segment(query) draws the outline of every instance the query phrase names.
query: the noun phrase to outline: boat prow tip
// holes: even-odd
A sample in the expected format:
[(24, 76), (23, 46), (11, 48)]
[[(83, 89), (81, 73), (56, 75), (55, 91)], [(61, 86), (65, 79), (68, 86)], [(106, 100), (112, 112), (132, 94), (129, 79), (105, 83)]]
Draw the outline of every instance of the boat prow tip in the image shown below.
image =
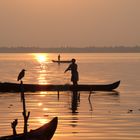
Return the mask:
[(54, 117), (53, 120), (54, 121), (58, 122), (58, 117)]

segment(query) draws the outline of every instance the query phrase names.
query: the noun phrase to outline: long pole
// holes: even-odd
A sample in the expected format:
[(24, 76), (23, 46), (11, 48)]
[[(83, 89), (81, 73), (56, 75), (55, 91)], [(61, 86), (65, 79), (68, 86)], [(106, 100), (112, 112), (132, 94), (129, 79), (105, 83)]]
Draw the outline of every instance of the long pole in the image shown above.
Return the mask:
[(26, 104), (24, 92), (24, 88), (22, 80), (21, 81), (21, 98), (23, 105), (23, 110), (24, 124), (24, 133), (25, 135), (28, 131), (28, 119), (30, 115), (30, 113), (29, 111), (27, 115), (26, 112)]

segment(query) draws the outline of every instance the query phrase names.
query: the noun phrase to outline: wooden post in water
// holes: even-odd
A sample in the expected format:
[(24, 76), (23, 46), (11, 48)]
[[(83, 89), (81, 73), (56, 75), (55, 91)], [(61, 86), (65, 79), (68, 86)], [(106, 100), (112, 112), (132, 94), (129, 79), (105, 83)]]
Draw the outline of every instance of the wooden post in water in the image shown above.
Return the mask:
[(59, 101), (59, 91), (57, 91), (57, 96)]
[(16, 127), (18, 123), (18, 119), (15, 119), (11, 124), (12, 130), (13, 128), (13, 135), (16, 136), (17, 135), (16, 128)]
[(24, 124), (24, 133), (25, 135), (28, 131), (28, 121), (30, 114), (30, 113), (29, 111), (27, 115), (26, 112), (26, 105), (24, 91), (24, 86), (22, 80), (21, 81), (21, 85), (20, 83), (21, 89), (21, 100), (23, 104), (23, 110)]

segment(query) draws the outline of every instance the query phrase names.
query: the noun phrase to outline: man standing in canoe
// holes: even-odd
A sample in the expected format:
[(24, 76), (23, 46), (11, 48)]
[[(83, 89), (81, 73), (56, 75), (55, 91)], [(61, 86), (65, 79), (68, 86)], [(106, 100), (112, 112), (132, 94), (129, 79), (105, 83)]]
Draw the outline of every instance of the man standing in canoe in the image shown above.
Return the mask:
[(72, 62), (64, 72), (64, 73), (68, 71), (69, 69), (71, 72), (71, 80), (73, 83), (73, 85), (77, 85), (78, 83), (79, 77), (77, 69), (78, 67), (76, 63), (75, 64), (76, 60), (77, 59), (72, 59)]
[(60, 57), (61, 57), (59, 53), (58, 58), (59, 63), (60, 61)]

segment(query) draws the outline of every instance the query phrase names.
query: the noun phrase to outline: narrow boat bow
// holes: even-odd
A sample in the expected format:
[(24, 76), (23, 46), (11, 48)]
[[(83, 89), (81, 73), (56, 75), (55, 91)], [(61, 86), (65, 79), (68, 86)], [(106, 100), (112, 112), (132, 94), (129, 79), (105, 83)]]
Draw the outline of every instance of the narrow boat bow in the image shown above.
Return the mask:
[(25, 135), (26, 134), (18, 134), (15, 136), (12, 135), (8, 136), (0, 137), (0, 140), (51, 140), (51, 139), (53, 136), (57, 127), (58, 119), (56, 116), (55, 118), (54, 118), (48, 123), (37, 129), (33, 130), (32, 130)]

